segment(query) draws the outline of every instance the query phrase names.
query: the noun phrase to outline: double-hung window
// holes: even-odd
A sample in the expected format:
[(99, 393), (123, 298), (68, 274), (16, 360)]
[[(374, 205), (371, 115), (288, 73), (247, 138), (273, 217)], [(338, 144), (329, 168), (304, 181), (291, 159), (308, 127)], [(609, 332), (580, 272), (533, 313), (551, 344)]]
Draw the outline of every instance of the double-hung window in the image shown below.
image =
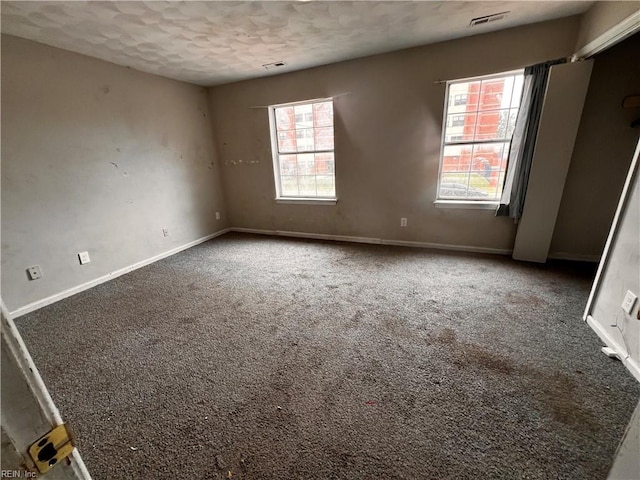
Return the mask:
[(509, 149), (522, 94), (523, 78), (523, 71), (515, 71), (507, 73), (448, 82), (445, 102), (444, 125), (438, 186), (438, 200), (449, 201), (455, 200), (469, 202), (497, 202), (500, 198), (503, 187)]
[(269, 106), (271, 137), (277, 200), (318, 201), (332, 201), (336, 200), (333, 112), (333, 105), (332, 98)]

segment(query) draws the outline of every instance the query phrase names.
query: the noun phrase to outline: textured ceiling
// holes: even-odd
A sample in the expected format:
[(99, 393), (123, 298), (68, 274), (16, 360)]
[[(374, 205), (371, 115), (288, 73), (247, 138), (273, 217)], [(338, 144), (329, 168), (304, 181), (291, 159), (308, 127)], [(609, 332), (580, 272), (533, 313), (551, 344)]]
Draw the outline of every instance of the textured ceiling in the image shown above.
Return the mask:
[[(2, 1), (1, 32), (95, 57), (143, 71), (202, 85), (213, 85), (316, 66), (480, 33), (582, 13), (589, 8), (592, 2), (532, 1), (487, 2), (429, 1), (402, 2), (396, 1), (318, 1), (155, 2), (24, 2)], [(511, 10), (506, 20), (469, 28), (471, 18)], [(261, 65), (283, 60), (287, 65), (267, 72)]]

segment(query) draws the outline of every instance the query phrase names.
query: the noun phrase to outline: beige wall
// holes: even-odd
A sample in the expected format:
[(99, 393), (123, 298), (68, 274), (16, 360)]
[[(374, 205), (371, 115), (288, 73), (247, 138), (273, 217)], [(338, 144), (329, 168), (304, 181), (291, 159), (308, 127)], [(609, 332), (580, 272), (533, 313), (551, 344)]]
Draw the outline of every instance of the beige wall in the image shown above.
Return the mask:
[(634, 13), (640, 10), (640, 3), (636, 0), (626, 1), (618, 0), (613, 1), (598, 1), (586, 12), (582, 15), (575, 50), (577, 51)]
[[(283, 75), (231, 84), (209, 89), (231, 225), (238, 227), (358, 236), (507, 250), (512, 248), (516, 228), (510, 219), (495, 217), (493, 211), (434, 208), (439, 160), (445, 84), (434, 84), (436, 80), (461, 78), (504, 71), (572, 54), (577, 32), (578, 17), (565, 19), (456, 40)], [(267, 110), (254, 107), (337, 95), (335, 103), (336, 175), (338, 202), (336, 206), (289, 205), (276, 204)], [(408, 217), (408, 227), (400, 228), (400, 217)]]
[(567, 252), (576, 257), (598, 257), (602, 252), (640, 131), (629, 127), (632, 121), (640, 116), (640, 110), (631, 108), (621, 108), (623, 97), (632, 94), (640, 94), (640, 64), (637, 59), (640, 48), (640, 34), (636, 34), (608, 50), (596, 55), (590, 83), (562, 200), (550, 249), (554, 256), (565, 256)]
[[(95, 59), (13, 37), (2, 35), (2, 297), (10, 311), (136, 263), (212, 233), (226, 226), (226, 215), (220, 183), (219, 166), (213, 145), (206, 89), (143, 73)], [(25, 268), (40, 264), (44, 273), (43, 279), (28, 281)], [(92, 263), (80, 267), (76, 254), (86, 250), (91, 254)], [(163, 238), (162, 228), (170, 229), (170, 237)], [(223, 220), (215, 221), (215, 211), (221, 211)]]
[[(596, 283), (597, 290), (587, 313), (592, 316), (592, 325), (606, 343), (614, 349), (640, 382), (640, 322), (637, 318), (640, 305), (637, 300), (630, 314), (622, 310), (621, 305), (628, 290), (640, 297), (640, 174), (637, 166), (630, 181), (630, 183), (625, 204), (619, 218), (616, 232), (610, 247), (607, 260), (598, 283)], [(640, 152), (640, 143), (636, 152)]]

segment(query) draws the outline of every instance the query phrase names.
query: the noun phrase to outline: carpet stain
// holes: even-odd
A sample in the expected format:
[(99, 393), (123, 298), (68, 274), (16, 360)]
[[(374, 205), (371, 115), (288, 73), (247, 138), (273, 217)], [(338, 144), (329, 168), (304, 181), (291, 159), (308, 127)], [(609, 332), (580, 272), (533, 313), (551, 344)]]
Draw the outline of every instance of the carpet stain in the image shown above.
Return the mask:
[(514, 370), (513, 362), (508, 357), (489, 350), (479, 345), (471, 343), (459, 341), (456, 332), (452, 329), (447, 327), (443, 329), (435, 339), (439, 343), (451, 347), (452, 363), (459, 367), (479, 367), (500, 373), (507, 374), (511, 374)]
[(512, 291), (507, 294), (507, 302), (512, 304), (525, 306), (538, 307), (547, 303), (545, 300), (535, 295), (526, 295), (526, 296), (514, 291)]
[(457, 336), (456, 332), (452, 329), (447, 327), (448, 328), (444, 328), (436, 338), (436, 341), (443, 344), (451, 345), (457, 342)]
[(444, 328), (435, 339), (438, 343), (451, 347), (452, 363), (461, 368), (468, 367), (480, 367), (495, 372), (508, 375), (517, 374), (530, 385), (529, 389), (539, 405), (556, 421), (574, 427), (585, 428), (593, 432), (597, 431), (601, 427), (596, 416), (585, 406), (581, 395), (576, 392), (576, 386), (572, 378), (565, 374), (555, 372), (551, 374), (522, 366), (517, 367), (512, 360), (505, 356), (488, 350), (476, 344), (459, 341), (456, 332), (450, 328)]
[(511, 374), (514, 370), (511, 360), (507, 357), (485, 349), (479, 345), (466, 343), (460, 343), (453, 361), (454, 365), (461, 366), (473, 365), (504, 374)]
[(539, 404), (544, 407), (554, 420), (563, 424), (587, 429), (592, 432), (597, 432), (601, 427), (597, 417), (585, 404), (583, 397), (577, 390), (573, 379), (567, 375), (557, 372), (551, 375), (540, 374), (540, 371), (530, 377), (536, 388), (532, 391)]
[(360, 324), (364, 316), (364, 313), (360, 310), (359, 310), (351, 317), (350, 322), (353, 324)]

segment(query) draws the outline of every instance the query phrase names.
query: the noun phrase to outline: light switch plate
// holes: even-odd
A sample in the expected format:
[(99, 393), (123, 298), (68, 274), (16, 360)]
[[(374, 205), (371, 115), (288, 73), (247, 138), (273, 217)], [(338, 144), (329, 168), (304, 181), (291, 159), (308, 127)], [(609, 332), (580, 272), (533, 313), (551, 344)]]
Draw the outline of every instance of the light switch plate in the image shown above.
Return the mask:
[(85, 252), (79, 252), (78, 255), (79, 261), (81, 265), (83, 265), (91, 262), (89, 254), (86, 250)]
[(634, 306), (637, 299), (637, 296), (632, 292), (628, 290), (626, 293), (625, 297), (621, 306), (621, 307), (627, 314), (631, 314), (632, 311)]

